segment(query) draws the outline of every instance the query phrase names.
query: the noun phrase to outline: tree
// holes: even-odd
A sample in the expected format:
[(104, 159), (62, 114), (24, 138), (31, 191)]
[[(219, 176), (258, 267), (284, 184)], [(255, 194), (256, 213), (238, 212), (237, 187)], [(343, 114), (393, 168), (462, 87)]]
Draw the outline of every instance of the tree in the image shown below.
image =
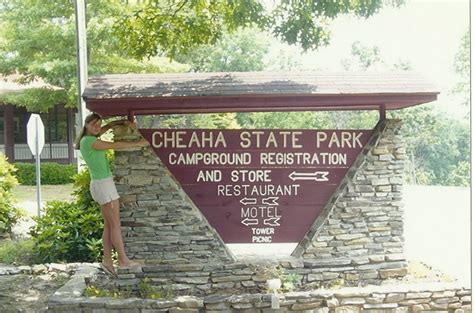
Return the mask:
[[(404, 123), (402, 131), (407, 145), (407, 172), (405, 176), (408, 182), (426, 185), (458, 185), (465, 186), (469, 184), (469, 135), (469, 126), (466, 122), (454, 120), (436, 111), (432, 103), (405, 109), (388, 112), (388, 117), (402, 119)], [(383, 59), (380, 49), (375, 46), (367, 46), (359, 42), (353, 42), (350, 56), (341, 62), (346, 70), (411, 70), (412, 66), (409, 61), (399, 60), (394, 64), (390, 64)], [(338, 117), (340, 122), (346, 125), (363, 123), (368, 125), (375, 116), (368, 113), (355, 112)], [(459, 66), (460, 69), (465, 69), (465, 59), (458, 54), (459, 64), (464, 64)]]
[[(21, 74), (20, 83), (26, 83), (40, 78), (47, 83), (62, 89), (54, 90), (50, 88), (36, 88), (19, 95), (7, 95), (0, 97), (0, 102), (9, 103), (21, 106), (26, 106), (29, 111), (45, 112), (55, 104), (64, 103), (69, 107), (75, 107), (77, 103), (75, 29), (74, 6), (69, 0), (48, 1), (28, 0), (0, 0), (0, 18), (1, 22), (0, 35), (0, 73), (6, 76), (14, 73)], [(157, 58), (146, 61), (138, 61), (129, 58), (122, 50), (117, 39), (112, 35), (112, 29), (114, 17), (125, 13), (125, 7), (118, 1), (96, 0), (87, 2), (87, 34), (88, 46), (89, 74), (118, 73), (134, 72), (138, 73), (176, 71), (187, 70), (186, 66), (170, 63), (162, 58)]]
[(252, 29), (240, 29), (233, 33), (225, 33), (220, 40), (213, 45), (203, 45), (191, 50), (185, 55), (180, 55), (175, 58), (178, 62), (191, 65), (192, 70), (198, 72), (223, 72), (230, 71), (234, 72), (255, 71), (261, 71), (265, 68), (264, 57), (268, 52), (270, 41), (265, 37), (257, 35), (258, 30)]
[(328, 43), (330, 37), (328, 28), (332, 20), (343, 14), (350, 14), (360, 17), (369, 17), (376, 13), (386, 4), (393, 6), (400, 6), (405, 0), (352, 0), (330, 1), (294, 1), (282, 0), (271, 3), (257, 0), (243, 0), (239, 1), (219, 0), (183, 0), (179, 1), (169, 0), (152, 0), (143, 2), (139, 1), (130, 1), (129, 6), (131, 10), (122, 15), (115, 23), (115, 31), (119, 38), (123, 48), (130, 55), (138, 59), (154, 56), (161, 53), (171, 57), (182, 54), (197, 46), (205, 44), (213, 44), (227, 32), (233, 32), (239, 28), (253, 26), (261, 30), (269, 32), (286, 43), (300, 46), (305, 50), (315, 49)]
[(470, 33), (468, 30), (463, 36), (461, 40), (461, 44), (455, 57), (454, 67), (455, 71), (460, 77), (460, 81), (456, 85), (454, 89), (454, 93), (459, 94), (463, 97), (463, 104), (468, 105), (470, 100)]

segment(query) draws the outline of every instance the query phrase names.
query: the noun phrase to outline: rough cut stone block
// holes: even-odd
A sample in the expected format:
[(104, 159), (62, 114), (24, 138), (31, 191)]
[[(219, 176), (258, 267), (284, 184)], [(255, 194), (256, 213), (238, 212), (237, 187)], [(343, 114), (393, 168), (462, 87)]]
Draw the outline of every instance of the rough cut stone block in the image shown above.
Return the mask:
[(171, 313), (199, 313), (199, 309), (191, 309), (175, 308), (170, 308), (168, 312)]
[(411, 292), (406, 294), (406, 299), (412, 299), (427, 298), (431, 297), (432, 293), (430, 292)]
[(330, 298), (332, 299), (327, 299), (326, 302), (326, 306), (329, 308), (335, 308), (339, 306), (339, 300), (336, 298)]
[(205, 306), (206, 310), (229, 310), (230, 312), (230, 304), (228, 303), (222, 302), (218, 302), (220, 303), (211, 303), (207, 304), (206, 302)]
[(380, 304), (365, 304), (363, 305), (364, 309), (390, 309), (397, 308), (398, 306), (398, 304), (394, 303), (382, 303)]
[(452, 303), (448, 304), (448, 309), (456, 309), (461, 307), (462, 305), (461, 303), (457, 302), (456, 303)]
[(389, 152), (388, 148), (386, 147), (374, 147), (371, 152), (372, 152), (373, 155), (379, 155), (388, 154)]
[(175, 299), (175, 300), (179, 307), (182, 308), (201, 308), (204, 306), (203, 301), (201, 298), (199, 298), (191, 296), (181, 296)]
[(385, 185), (389, 185), (390, 183), (388, 178), (379, 178), (375, 179), (372, 179), (371, 184), (374, 186)]
[(345, 276), (345, 280), (350, 281), (355, 281), (359, 280), (360, 277), (358, 273), (346, 273)]
[(308, 310), (317, 308), (321, 306), (322, 302), (323, 301), (315, 301), (317, 302), (303, 303), (297, 303), (292, 305), (291, 308), (293, 310)]
[(461, 302), (466, 303), (471, 303), (471, 297), (470, 295), (468, 296), (462, 296), (461, 298)]
[(406, 276), (408, 272), (407, 268), (401, 268), (397, 269), (383, 269), (379, 271), (381, 278), (384, 279), (396, 277), (401, 277)]
[(365, 298), (343, 298), (341, 301), (341, 305), (358, 305), (365, 304), (366, 302)]
[(253, 305), (250, 303), (235, 303), (237, 304), (232, 304), (232, 307), (235, 309), (248, 309), (253, 308)]
[(405, 299), (405, 294), (401, 293), (389, 293), (386, 298), (386, 302), (396, 302), (394, 303), (401, 301)]
[(148, 175), (145, 176), (131, 175), (127, 177), (127, 181), (129, 186), (145, 186), (151, 184), (153, 180), (153, 177)]
[(355, 306), (343, 306), (339, 307), (336, 307), (335, 309), (335, 313), (359, 313), (361, 311), (359, 307)]
[(308, 282), (316, 281), (320, 281), (324, 279), (322, 274), (318, 273), (319, 274), (309, 274), (307, 277)]
[(326, 267), (337, 266), (346, 265), (350, 265), (352, 260), (348, 259), (331, 259), (329, 260), (305, 260), (304, 263), (305, 267), (309, 268)]

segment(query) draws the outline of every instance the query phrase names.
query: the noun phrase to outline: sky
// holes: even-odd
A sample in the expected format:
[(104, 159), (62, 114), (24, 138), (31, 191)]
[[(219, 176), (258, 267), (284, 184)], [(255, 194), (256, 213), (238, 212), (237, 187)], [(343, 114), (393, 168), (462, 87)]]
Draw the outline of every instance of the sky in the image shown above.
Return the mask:
[[(303, 54), (295, 47), (285, 48), (298, 58), (305, 69), (310, 69), (334, 71), (343, 70), (341, 60), (349, 57), (352, 43), (359, 40), (364, 46), (379, 46), (383, 60), (388, 64), (393, 64), (400, 60), (409, 61), (414, 71), (420, 74), (437, 87), (441, 93), (435, 107), (456, 117), (463, 116), (468, 108), (458, 105), (459, 99), (449, 93), (459, 79), (454, 70), (454, 59), (460, 45), (462, 36), (469, 28), (469, 0), (407, 0), (406, 4), (400, 8), (384, 8), (377, 14), (367, 19), (360, 19), (348, 16), (343, 16), (335, 20), (331, 26), (331, 42), (329, 46)], [(272, 48), (277, 50), (282, 46)]]

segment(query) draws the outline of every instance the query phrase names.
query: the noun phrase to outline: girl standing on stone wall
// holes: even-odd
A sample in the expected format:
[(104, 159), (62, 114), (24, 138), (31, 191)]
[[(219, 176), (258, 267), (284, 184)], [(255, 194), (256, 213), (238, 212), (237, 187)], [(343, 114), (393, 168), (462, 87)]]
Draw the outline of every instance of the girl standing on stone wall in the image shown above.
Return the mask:
[(93, 199), (100, 204), (104, 221), (104, 228), (102, 237), (104, 254), (101, 268), (106, 272), (114, 276), (115, 274), (111, 252), (113, 246), (118, 253), (118, 263), (120, 267), (127, 267), (139, 265), (130, 260), (125, 253), (121, 231), (120, 217), (119, 198), (112, 176), (106, 156), (106, 150), (111, 149), (119, 149), (148, 146), (150, 144), (144, 139), (133, 142), (124, 142), (122, 141), (110, 142), (100, 140), (99, 137), (113, 126), (122, 125), (133, 126), (134, 124), (129, 121), (115, 121), (101, 127), (102, 118), (98, 113), (93, 113), (86, 117), (83, 128), (75, 141), (75, 148), (80, 150), (83, 158), (89, 169), (91, 177), (90, 190)]

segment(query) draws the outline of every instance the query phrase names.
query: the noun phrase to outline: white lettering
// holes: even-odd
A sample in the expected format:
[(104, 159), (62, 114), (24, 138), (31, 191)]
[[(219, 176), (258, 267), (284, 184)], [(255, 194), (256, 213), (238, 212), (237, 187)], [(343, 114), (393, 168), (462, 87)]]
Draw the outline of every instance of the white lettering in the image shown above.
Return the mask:
[(322, 142), (326, 141), (327, 139), (327, 134), (324, 132), (317, 132), (316, 141), (316, 147), (319, 148), (320, 148)]
[(239, 182), (237, 181), (246, 182), (271, 182), (271, 180), (270, 176), (271, 170), (247, 170), (243, 169), (241, 170), (235, 170), (231, 171), (231, 181), (234, 182)]
[(198, 182), (202, 181), (205, 182), (220, 182), (222, 179), (222, 172), (219, 170), (200, 170), (198, 174), (198, 176), (196, 180)]

